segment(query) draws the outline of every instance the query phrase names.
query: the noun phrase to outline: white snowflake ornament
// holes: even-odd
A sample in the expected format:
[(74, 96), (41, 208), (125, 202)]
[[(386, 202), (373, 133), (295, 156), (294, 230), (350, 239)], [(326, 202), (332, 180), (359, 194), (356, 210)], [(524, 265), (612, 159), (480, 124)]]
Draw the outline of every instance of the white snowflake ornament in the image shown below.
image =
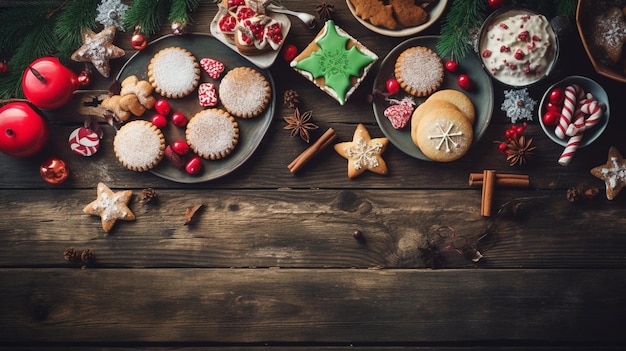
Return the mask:
[(531, 98), (526, 88), (518, 90), (505, 90), (504, 93), (505, 98), (501, 108), (501, 110), (506, 112), (506, 116), (510, 118), (512, 123), (515, 123), (520, 120), (527, 120), (532, 121), (532, 117), (534, 109), (537, 104), (537, 101)]
[(121, 0), (102, 0), (102, 1), (97, 8), (98, 13), (96, 17), (96, 21), (103, 25), (105, 28), (108, 27), (115, 26), (117, 30), (123, 31), (125, 30), (123, 26), (123, 17), (125, 13), (129, 6), (122, 3), (121, 4)]

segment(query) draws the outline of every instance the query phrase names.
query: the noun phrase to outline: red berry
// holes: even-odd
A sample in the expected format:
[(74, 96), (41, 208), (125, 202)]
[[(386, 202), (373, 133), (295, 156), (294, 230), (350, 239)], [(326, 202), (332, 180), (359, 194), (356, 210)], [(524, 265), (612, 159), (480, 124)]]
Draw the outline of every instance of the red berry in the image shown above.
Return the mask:
[(182, 156), (186, 155), (189, 151), (189, 147), (186, 141), (184, 140), (178, 140), (171, 144), (171, 146), (173, 151), (179, 155)]
[(559, 106), (563, 104), (565, 96), (564, 91), (560, 88), (553, 88), (549, 93), (548, 97), (549, 101), (550, 102), (555, 105)]
[(507, 152), (506, 151), (508, 148), (506, 143), (500, 143), (498, 146), (499, 150), (503, 152)]
[(173, 113), (171, 118), (174, 125), (178, 127), (185, 127), (188, 121), (185, 115), (179, 112), (174, 112), (176, 113)]
[(292, 44), (288, 44), (290, 45), (286, 45), (282, 52), (284, 60), (288, 62), (292, 61), (297, 55), (298, 54), (298, 50), (296, 46)]
[(154, 107), (156, 111), (160, 114), (164, 116), (168, 116), (171, 111), (171, 109), (168, 101), (164, 99), (160, 99), (155, 102)]
[(400, 91), (400, 87), (399, 84), (396, 79), (391, 78), (386, 81), (386, 88), (387, 92), (393, 95), (399, 92)]
[(164, 115), (160, 114), (156, 113), (158, 114), (154, 114), (151, 118), (151, 122), (158, 128), (164, 128), (166, 125), (167, 127), (167, 119)]
[(460, 74), (457, 78), (458, 85), (465, 90), (471, 90), (473, 85), (471, 79), (465, 74)]
[(542, 119), (544, 125), (549, 126), (553, 126), (557, 124), (561, 116), (560, 112), (554, 111), (548, 111), (543, 114)]
[(525, 128), (520, 126), (521, 127), (517, 127), (516, 130), (516, 134), (522, 134)]
[(8, 67), (5, 61), (0, 61), (0, 74), (1, 74), (5, 73), (8, 69)]
[(202, 169), (202, 160), (199, 156), (195, 156), (188, 161), (185, 166), (185, 169), (188, 174), (194, 175), (199, 173)]
[(503, 7), (505, 3), (505, 0), (489, 0), (487, 1), (490, 8), (494, 10)]
[(458, 64), (456, 61), (452, 60), (449, 60), (445, 62), (445, 69), (450, 72), (454, 73), (457, 72), (458, 68)]
[(559, 106), (554, 104), (550, 102), (547, 102), (545, 108), (546, 111), (554, 111), (559, 112), (562, 110), (562, 106)]

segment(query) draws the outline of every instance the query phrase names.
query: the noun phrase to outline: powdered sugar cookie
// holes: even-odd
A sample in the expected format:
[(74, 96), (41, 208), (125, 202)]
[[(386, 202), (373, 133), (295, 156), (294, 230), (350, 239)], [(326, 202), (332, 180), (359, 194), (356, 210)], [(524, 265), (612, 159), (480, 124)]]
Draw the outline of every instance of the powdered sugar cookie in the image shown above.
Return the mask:
[(238, 143), (239, 135), (239, 129), (238, 124), (234, 118), (227, 112), (221, 109), (214, 108), (201, 111), (196, 114), (189, 122), (186, 129), (186, 140), (191, 149), (197, 154), (205, 159), (214, 160), (220, 159), (229, 155)]
[(456, 160), (464, 156), (472, 145), (473, 137), (473, 129), (472, 125), (464, 114), (457, 109), (442, 109), (431, 110), (423, 116), (417, 128), (416, 135), (417, 144), (426, 157), (439, 162), (448, 162)]
[(154, 55), (148, 67), (148, 73), (149, 81), (152, 85), (157, 93), (168, 98), (181, 98), (186, 96), (195, 90), (199, 83), (200, 75), (200, 67), (195, 57), (186, 49), (179, 47), (169, 47), (161, 50)]
[(402, 88), (409, 94), (420, 97), (427, 96), (438, 90), (443, 82), (444, 74), (443, 64), (440, 57), (432, 50), (426, 47), (420, 46), (416, 46), (407, 49), (401, 53), (396, 61), (394, 68), (394, 72), (396, 79)]
[(271, 86), (267, 78), (258, 71), (252, 68), (243, 66), (232, 69), (223, 77), (219, 87), (219, 99), (226, 110), (231, 114), (237, 117), (246, 118), (256, 117), (264, 111), (269, 104), (272, 94)]
[(165, 138), (161, 131), (153, 124), (147, 121), (141, 120), (136, 120), (127, 123), (120, 128), (115, 137), (113, 142), (115, 154), (119, 162), (127, 168), (134, 171), (146, 171), (152, 168), (159, 163), (164, 154), (165, 146)]

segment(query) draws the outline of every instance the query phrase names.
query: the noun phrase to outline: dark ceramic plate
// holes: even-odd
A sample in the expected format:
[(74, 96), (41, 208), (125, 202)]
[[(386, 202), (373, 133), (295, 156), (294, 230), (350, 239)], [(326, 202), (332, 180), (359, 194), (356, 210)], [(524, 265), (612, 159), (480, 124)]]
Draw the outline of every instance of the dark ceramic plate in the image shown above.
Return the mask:
[[(441, 89), (455, 89), (463, 92), (470, 98), (474, 105), (476, 113), (476, 121), (474, 125), (474, 145), (482, 137), (490, 121), (494, 104), (492, 83), (490, 77), (483, 71), (476, 55), (469, 53), (459, 64), (459, 73), (452, 73), (445, 71), (445, 77)], [(402, 129), (395, 129), (384, 114), (384, 110), (391, 104), (381, 99), (375, 99), (373, 108), (376, 119), (384, 135), (399, 149), (408, 155), (423, 160), (429, 160), (413, 142), (411, 138), (410, 124)], [(386, 80), (394, 77), (394, 68), (397, 58), (405, 49), (416, 46), (423, 46), (435, 50), (439, 36), (423, 36), (409, 39), (392, 49), (382, 62), (373, 86), (374, 91), (385, 91)], [(473, 83), (472, 91), (465, 91), (458, 86), (456, 77), (461, 72), (467, 74)], [(400, 100), (408, 94), (401, 92), (391, 97), (395, 99)], [(416, 98), (414, 100), (417, 106), (426, 100), (426, 98)]]
[[(143, 50), (136, 53), (122, 68), (116, 79), (120, 81), (131, 75), (135, 75), (141, 80), (147, 80), (147, 68), (152, 57), (160, 50), (169, 47), (182, 47), (190, 51), (199, 61), (203, 58), (211, 58), (221, 61), (226, 66), (222, 76), (229, 70), (241, 66), (251, 67), (259, 71), (268, 78), (272, 88), (272, 98), (268, 107), (261, 115), (248, 119), (237, 118), (240, 131), (239, 141), (232, 153), (224, 159), (214, 161), (203, 160), (203, 171), (197, 175), (189, 175), (183, 170), (179, 170), (171, 166), (167, 160), (163, 159), (151, 172), (162, 178), (181, 183), (195, 183), (207, 181), (221, 177), (235, 170), (251, 157), (266, 133), (272, 120), (275, 106), (275, 88), (273, 79), (268, 71), (260, 69), (212, 36), (201, 34), (185, 34), (181, 36), (170, 35), (162, 37), (152, 42)], [(173, 111), (183, 112), (189, 119), (204, 108), (198, 103), (196, 91), (181, 99), (168, 99)], [(166, 138), (166, 143), (170, 144), (177, 140), (185, 140), (185, 128), (178, 128), (170, 122), (162, 130)], [(211, 82), (219, 86), (219, 81), (215, 81), (202, 70), (200, 83)], [(140, 118), (149, 120), (155, 111), (150, 109)], [(158, 94), (154, 93), (155, 98), (162, 98)]]

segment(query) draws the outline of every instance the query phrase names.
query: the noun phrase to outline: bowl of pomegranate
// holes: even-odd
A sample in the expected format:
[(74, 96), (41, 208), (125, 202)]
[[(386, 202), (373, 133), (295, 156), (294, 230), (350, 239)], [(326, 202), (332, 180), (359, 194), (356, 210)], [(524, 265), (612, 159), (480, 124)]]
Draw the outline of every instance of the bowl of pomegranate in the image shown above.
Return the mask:
[(587, 146), (597, 139), (604, 131), (608, 125), (610, 113), (608, 95), (601, 85), (589, 78), (582, 76), (569, 76), (549, 87), (545, 92), (540, 102), (538, 110), (540, 125), (547, 136), (556, 143), (564, 147), (574, 144), (579, 148)]

